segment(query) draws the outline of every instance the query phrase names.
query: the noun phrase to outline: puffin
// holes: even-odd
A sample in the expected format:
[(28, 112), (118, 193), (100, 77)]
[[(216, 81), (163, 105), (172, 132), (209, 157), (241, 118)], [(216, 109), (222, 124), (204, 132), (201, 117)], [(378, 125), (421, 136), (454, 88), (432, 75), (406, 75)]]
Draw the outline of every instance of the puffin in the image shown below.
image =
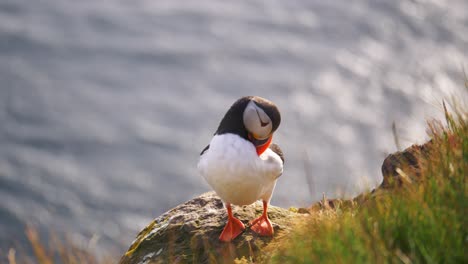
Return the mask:
[(263, 211), (262, 215), (250, 222), (250, 229), (261, 236), (271, 236), (275, 233), (267, 214), (268, 206), (278, 178), (282, 175), (284, 160), (283, 153), (277, 144), (272, 144), (273, 133), (278, 129), (281, 121), (281, 116), (277, 106), (272, 102), (259, 96), (246, 96), (239, 99), (231, 106), (222, 119), (210, 143), (201, 152), (198, 164), (198, 171), (215, 192), (222, 200), (226, 208), (228, 217), (227, 222), (219, 238), (222, 242), (230, 242), (238, 236), (245, 230), (245, 226), (239, 219), (234, 217), (232, 210), (232, 205), (249, 205), (259, 200), (263, 201)]

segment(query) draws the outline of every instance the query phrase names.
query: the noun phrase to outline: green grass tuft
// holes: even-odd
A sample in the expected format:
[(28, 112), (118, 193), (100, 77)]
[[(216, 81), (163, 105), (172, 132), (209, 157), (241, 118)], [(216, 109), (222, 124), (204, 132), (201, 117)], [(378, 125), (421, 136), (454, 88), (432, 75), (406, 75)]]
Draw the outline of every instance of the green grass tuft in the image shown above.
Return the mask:
[(466, 218), (468, 214), (467, 175), (468, 171), (468, 124), (466, 118), (466, 111), (452, 105), (453, 115), (448, 112), (444, 104), (447, 127), (443, 128), (440, 123), (434, 121), (428, 124), (431, 140), (419, 176), (413, 175), (408, 176), (419, 180), (396, 188), (365, 195), (367, 200), (364, 204), (332, 209), (324, 209), (312, 214), (308, 219), (297, 224), (296, 232), (289, 236), (278, 245), (273, 245), (266, 250), (272, 255), (265, 262), (272, 263), (468, 263), (468, 238)]

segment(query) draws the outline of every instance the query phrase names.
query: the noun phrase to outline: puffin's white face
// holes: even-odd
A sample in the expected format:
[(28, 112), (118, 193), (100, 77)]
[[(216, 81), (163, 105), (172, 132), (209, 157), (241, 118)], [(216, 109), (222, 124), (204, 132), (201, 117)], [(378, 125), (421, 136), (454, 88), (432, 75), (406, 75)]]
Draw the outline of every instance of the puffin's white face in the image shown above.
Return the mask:
[(246, 128), (251, 134), (254, 138), (258, 140), (262, 140), (266, 139), (270, 137), (272, 132), (272, 122), (270, 118), (264, 111), (264, 110), (257, 106), (257, 105), (254, 101), (250, 101), (246, 107), (243, 114), (243, 121)]

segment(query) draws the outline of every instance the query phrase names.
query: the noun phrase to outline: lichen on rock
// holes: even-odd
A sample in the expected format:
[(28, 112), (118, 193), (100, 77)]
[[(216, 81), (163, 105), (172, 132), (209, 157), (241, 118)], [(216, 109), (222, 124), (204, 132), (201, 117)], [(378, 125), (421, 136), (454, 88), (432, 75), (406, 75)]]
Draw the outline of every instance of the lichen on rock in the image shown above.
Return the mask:
[(213, 192), (208, 192), (170, 210), (154, 220), (138, 234), (135, 240), (120, 261), (121, 264), (138, 263), (209, 263), (214, 262), (220, 263), (231, 262), (235, 259), (247, 258), (254, 261), (259, 255), (259, 250), (273, 240), (280, 233), (290, 231), (294, 218), (305, 216), (295, 210), (289, 210), (273, 206), (269, 207), (268, 214), (273, 224), (275, 235), (271, 237), (260, 237), (249, 229), (248, 223), (260, 215), (263, 211), (261, 201), (247, 206), (234, 206), (233, 210), (236, 217), (240, 219), (247, 227), (241, 235), (229, 243), (220, 242), (218, 238), (228, 218), (221, 199)]

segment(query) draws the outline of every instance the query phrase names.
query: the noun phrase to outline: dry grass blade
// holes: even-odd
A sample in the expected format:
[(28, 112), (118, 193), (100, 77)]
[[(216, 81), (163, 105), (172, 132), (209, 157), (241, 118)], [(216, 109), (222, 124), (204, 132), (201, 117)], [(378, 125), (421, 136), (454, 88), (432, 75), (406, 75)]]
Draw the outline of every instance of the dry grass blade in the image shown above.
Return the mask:
[(26, 229), (25, 233), (33, 248), (35, 255), (40, 264), (52, 264), (53, 262), (51, 258), (47, 253), (45, 249), (40, 241), (39, 236), (37, 230), (29, 226)]
[(16, 264), (16, 253), (15, 249), (11, 248), (10, 248), (8, 252), (8, 258), (9, 264)]
[(397, 151), (401, 151), (401, 146), (399, 141), (399, 137), (398, 137), (396, 125), (395, 121), (393, 121), (392, 124), (392, 131), (394, 139), (395, 145), (397, 149)]

